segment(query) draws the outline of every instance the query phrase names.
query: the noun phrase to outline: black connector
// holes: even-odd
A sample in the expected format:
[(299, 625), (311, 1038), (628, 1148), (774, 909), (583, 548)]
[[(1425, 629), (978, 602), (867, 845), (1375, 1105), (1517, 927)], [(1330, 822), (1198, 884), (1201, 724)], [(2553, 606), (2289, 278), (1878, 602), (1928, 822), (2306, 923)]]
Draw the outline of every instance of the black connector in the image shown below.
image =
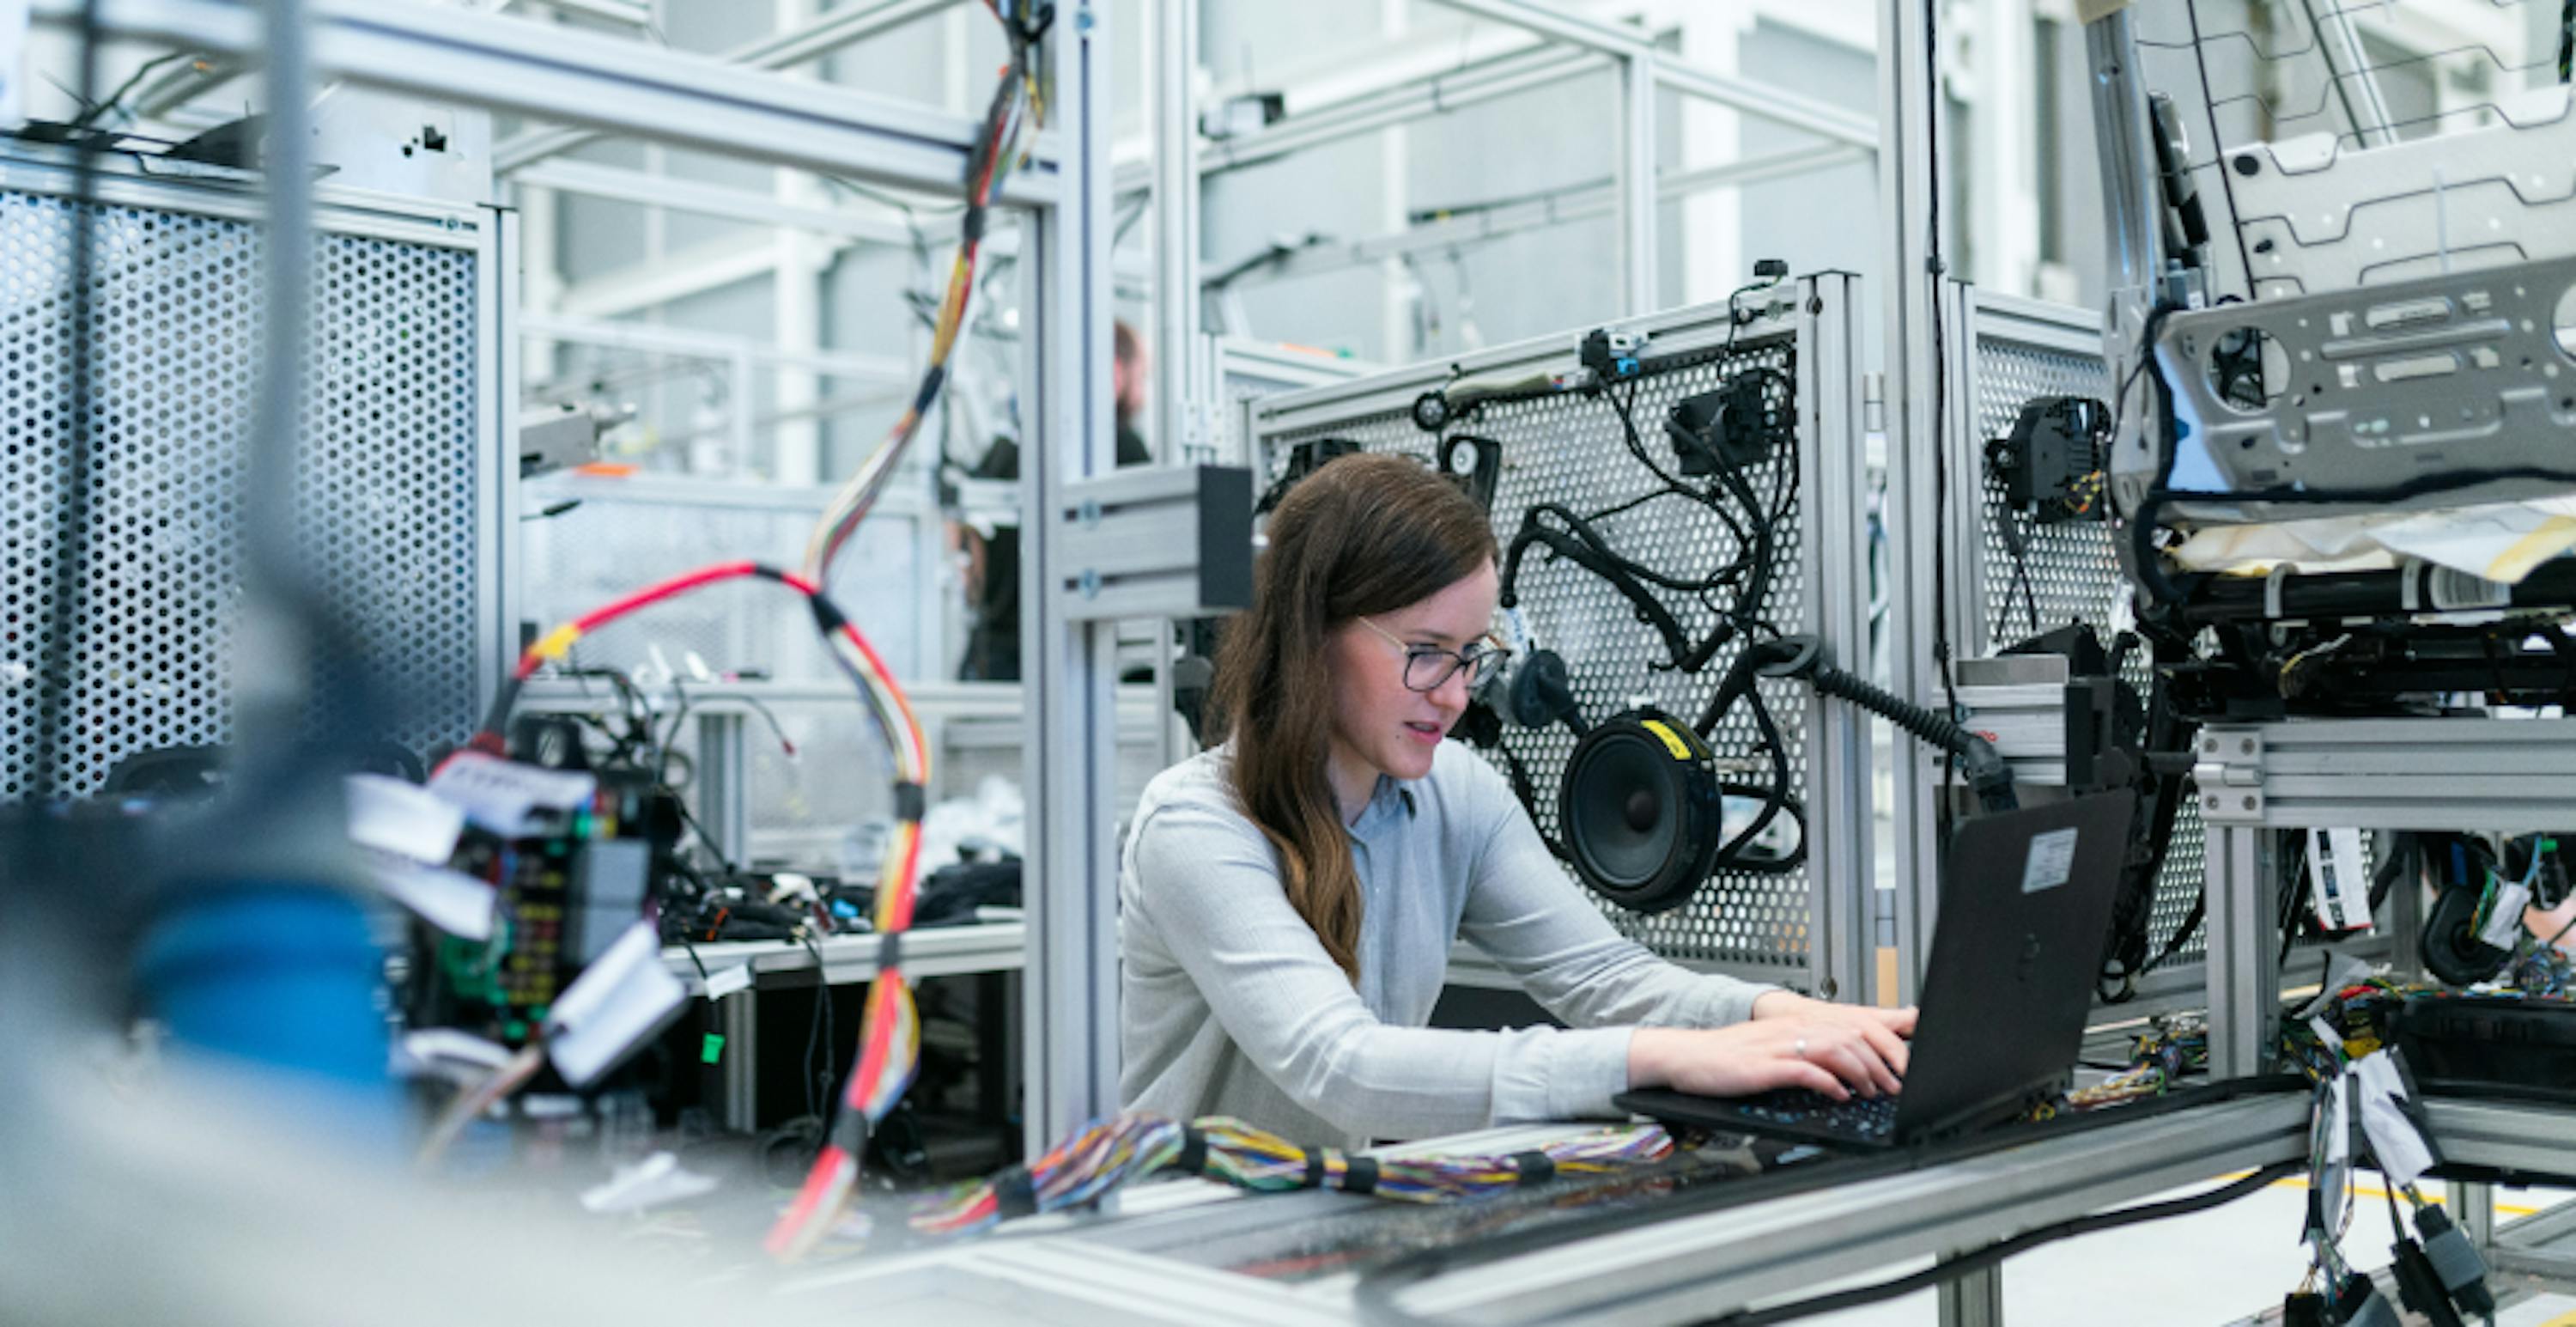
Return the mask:
[(2347, 1277), (2338, 1290), (2332, 1308), (2333, 1323), (2365, 1327), (2405, 1327), (2397, 1311), (2380, 1295), (2369, 1275), (2356, 1272)]
[(2494, 1295), (2486, 1283), (2487, 1268), (2477, 1248), (2438, 1205), (2423, 1204), (2416, 1207), (2415, 1224), (2422, 1241), (2422, 1252), (2453, 1303), (2464, 1313), (2480, 1317), (2492, 1317), (2498, 1309)]
[(1642, 355), (1648, 339), (1644, 334), (1600, 328), (1589, 332), (1580, 344), (1578, 354), (1579, 362), (1593, 373), (1594, 383), (1607, 383), (1637, 377), (1642, 371)]
[(2324, 1297), (2313, 1292), (2301, 1291), (2285, 1296), (2281, 1320), (2284, 1327), (2329, 1327), (2328, 1305)]
[(2422, 1317), (2434, 1327), (2466, 1327), (2455, 1310), (2438, 1274), (2422, 1249), (2413, 1239), (2401, 1237), (2392, 1247), (2391, 1273), (2397, 1285), (2400, 1300), (2408, 1310)]

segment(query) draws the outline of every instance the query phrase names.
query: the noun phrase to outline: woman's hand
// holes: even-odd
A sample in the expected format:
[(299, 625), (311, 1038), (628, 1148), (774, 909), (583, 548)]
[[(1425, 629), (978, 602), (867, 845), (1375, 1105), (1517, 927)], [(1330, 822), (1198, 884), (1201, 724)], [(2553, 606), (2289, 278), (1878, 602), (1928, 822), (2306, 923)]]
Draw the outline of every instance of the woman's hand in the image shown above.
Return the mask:
[(1918, 1011), (1914, 1006), (1891, 1009), (1819, 1001), (1787, 991), (1772, 991), (1758, 997), (1752, 1007), (1752, 1017), (1757, 1020), (1788, 1018), (1816, 1018), (1884, 1028), (1898, 1038), (1910, 1038), (1916, 1026)]
[(1669, 1087), (1701, 1096), (1735, 1097), (1786, 1087), (1808, 1088), (1835, 1100), (1897, 1092), (1905, 1068), (1906, 1045), (1882, 1020), (1808, 1016), (1801, 1012), (1715, 1029), (1640, 1028), (1633, 1034), (1629, 1055), (1630, 1088)]

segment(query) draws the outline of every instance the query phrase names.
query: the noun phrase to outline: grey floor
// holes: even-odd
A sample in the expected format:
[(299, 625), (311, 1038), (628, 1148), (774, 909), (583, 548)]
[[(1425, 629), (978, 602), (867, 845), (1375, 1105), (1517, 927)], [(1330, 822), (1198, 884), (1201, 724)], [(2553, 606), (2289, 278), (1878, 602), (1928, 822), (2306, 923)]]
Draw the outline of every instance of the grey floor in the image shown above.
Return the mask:
[[(2082, 1322), (2087, 1327), (2207, 1327), (2277, 1320), (2278, 1305), (2308, 1270), (2307, 1255), (2297, 1241), (2306, 1198), (2303, 1182), (2289, 1181), (2224, 1208), (2185, 1218), (2090, 1236), (2037, 1249), (2006, 1264), (2003, 1280), (2005, 1322), (2016, 1327)], [(2374, 1177), (2364, 1177), (2343, 1249), (2355, 1266), (2377, 1271), (2389, 1262), (2389, 1218)], [(1817, 1327), (1930, 1327), (1938, 1321), (1935, 1300), (1928, 1291), (1905, 1300), (1810, 1320)], [(2497, 1327), (2576, 1327), (2576, 1297), (2543, 1293), (2510, 1305), (2497, 1317)], [(2564, 1192), (2499, 1190), (2495, 1199), (2499, 1223), (2575, 1196)]]

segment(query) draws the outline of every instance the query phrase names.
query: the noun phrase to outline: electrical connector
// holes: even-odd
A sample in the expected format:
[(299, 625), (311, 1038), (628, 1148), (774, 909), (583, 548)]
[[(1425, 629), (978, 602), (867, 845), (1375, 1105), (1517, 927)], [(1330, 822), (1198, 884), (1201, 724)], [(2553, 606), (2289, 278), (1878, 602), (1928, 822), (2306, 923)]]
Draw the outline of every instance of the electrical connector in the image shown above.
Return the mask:
[(2393, 1246), (2391, 1271), (2398, 1288), (2400, 1300), (2408, 1310), (2423, 1317), (2433, 1327), (2466, 1327), (2454, 1309), (2439, 1275), (2421, 1247), (2411, 1238), (2400, 1237)]
[(2332, 1322), (2350, 1327), (2404, 1327), (2402, 1318), (2380, 1293), (2368, 1275), (2356, 1272), (2347, 1277), (2336, 1293), (2331, 1316)]
[(2415, 1222), (2424, 1255), (2453, 1303), (2465, 1314), (2490, 1318), (2498, 1309), (2493, 1293), (2486, 1284), (2487, 1268), (2477, 1248), (2440, 1207), (2426, 1203), (2416, 1206)]
[(2285, 1297), (2281, 1320), (2284, 1327), (2329, 1327), (2330, 1322), (2326, 1298), (2318, 1293), (2299, 1291)]

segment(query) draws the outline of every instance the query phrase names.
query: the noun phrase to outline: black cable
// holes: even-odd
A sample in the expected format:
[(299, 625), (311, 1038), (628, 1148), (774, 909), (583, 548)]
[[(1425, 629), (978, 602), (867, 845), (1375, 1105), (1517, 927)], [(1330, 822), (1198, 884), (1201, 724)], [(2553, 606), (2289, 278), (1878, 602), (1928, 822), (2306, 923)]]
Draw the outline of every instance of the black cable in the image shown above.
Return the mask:
[[(68, 423), (69, 462), (57, 530), (50, 543), (55, 552), (53, 584), (40, 667), (37, 738), (29, 785), (36, 800), (62, 799), (75, 783), (62, 768), (64, 729), (76, 700), (72, 639), (80, 619), (81, 573), (90, 557), (93, 430), (91, 404), (94, 373), (93, 331), (94, 215), (97, 168), (93, 134), (74, 135), (74, 188), (67, 218), (71, 227)], [(77, 98), (86, 106), (95, 92), (98, 73), (100, 0), (83, 0), (77, 24), (79, 70)]]
[[(1946, 332), (1939, 293), (1945, 271), (1941, 239), (1941, 81), (1938, 59), (1927, 58), (1925, 115), (1933, 145), (1925, 160), (1927, 205), (1926, 278), (1932, 283), (1931, 316), (1932, 367), (1930, 437), (1934, 484), (1932, 521), (1934, 657), (1947, 711), (1954, 716), (1961, 711), (1953, 675), (1947, 585)], [(1935, 853), (1946, 850), (1955, 788), (1956, 761), (1942, 761), (1942, 790), (1934, 809)], [(1939, 0), (1924, 0), (1926, 51), (1938, 52)]]
[[(819, 942), (811, 930), (805, 930), (802, 938), (815, 963), (818, 984), (816, 989), (817, 1005), (814, 1017), (809, 1023), (809, 1037), (803, 1062), (806, 1114), (820, 1118), (821, 1100), (827, 1099), (834, 1072), (834, 1057), (831, 1000), (832, 992)], [(818, 1036), (822, 1045), (824, 1069), (818, 1078), (815, 1062)]]
[(2023, 1252), (2056, 1241), (2213, 1209), (2247, 1196), (2306, 1168), (2303, 1162), (2276, 1162), (2242, 1178), (2204, 1193), (2068, 1220), (2039, 1228), (1938, 1263), (1921, 1271), (1873, 1285), (1759, 1310), (1746, 1310), (1694, 1322), (1691, 1327), (1763, 1327), (1882, 1302), (1995, 1266)]
[[(2203, 92), (2204, 106), (2211, 133), (2211, 150), (2216, 153), (2222, 149), (2215, 102), (2197, 15), (2197, 0), (2185, 0), (2185, 10), (2193, 40), (2193, 51)], [(2255, 277), (2241, 227), (2232, 185), (2232, 172), (2223, 165), (2217, 172), (2228, 207), (2228, 225), (2239, 253), (2241, 269), (2249, 298), (2255, 291)]]

